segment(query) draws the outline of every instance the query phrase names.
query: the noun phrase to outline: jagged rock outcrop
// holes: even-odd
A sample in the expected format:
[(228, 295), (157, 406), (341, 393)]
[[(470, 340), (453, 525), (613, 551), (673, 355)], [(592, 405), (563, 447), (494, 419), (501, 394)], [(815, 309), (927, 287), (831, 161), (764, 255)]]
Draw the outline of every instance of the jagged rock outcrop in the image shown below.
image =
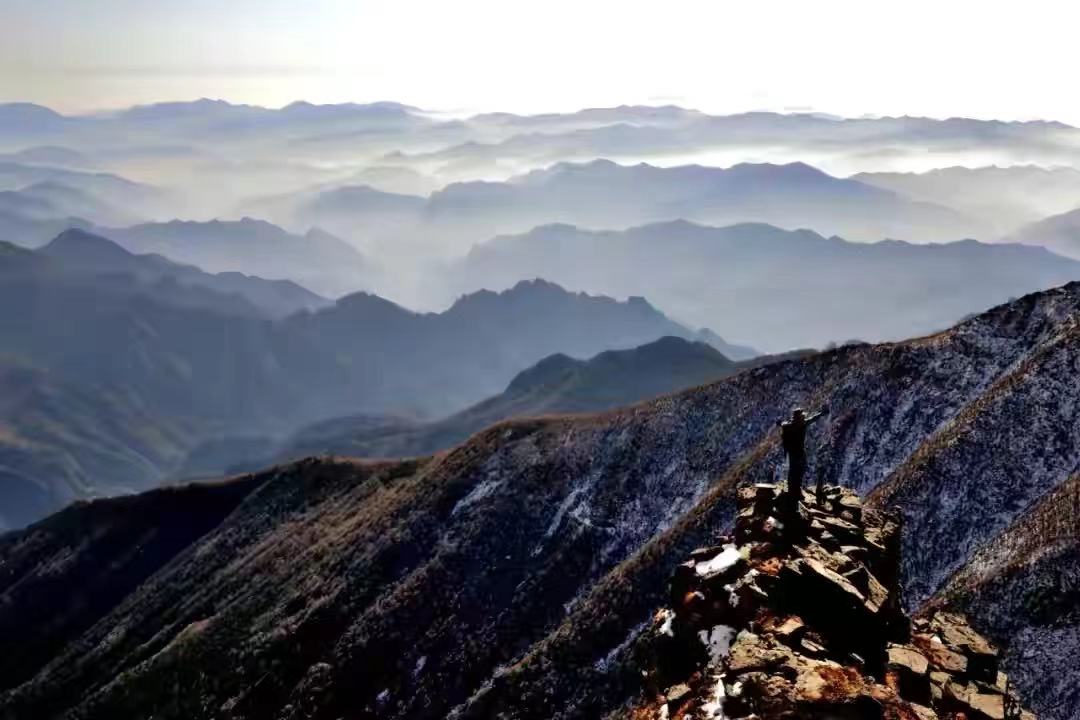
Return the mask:
[(901, 515), (895, 512), (865, 509), (853, 492), (832, 486), (817, 497), (805, 493), (797, 512), (787, 503), (786, 491), (770, 484), (747, 485), (739, 489), (734, 536), (726, 536), (720, 545), (697, 549), (672, 575), (669, 607), (657, 613), (652, 630), (639, 645), (647, 687), (645, 699), (630, 712), (634, 718), (801, 718), (861, 718), (1002, 720), (1035, 717), (1021, 708), (1005, 674), (999, 670), (998, 652), (969, 626), (962, 616), (941, 611), (911, 620), (901, 603), (900, 564)]

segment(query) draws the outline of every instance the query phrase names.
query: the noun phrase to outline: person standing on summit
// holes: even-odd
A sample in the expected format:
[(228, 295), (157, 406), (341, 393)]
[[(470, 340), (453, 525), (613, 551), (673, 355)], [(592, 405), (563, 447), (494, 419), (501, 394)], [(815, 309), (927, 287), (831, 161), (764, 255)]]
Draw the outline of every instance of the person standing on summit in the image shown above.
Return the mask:
[(826, 408), (807, 417), (803, 408), (795, 407), (792, 412), (791, 418), (786, 421), (777, 421), (777, 425), (781, 430), (782, 444), (788, 459), (788, 494), (793, 507), (797, 508), (801, 493), (803, 479), (806, 471), (807, 461), (805, 443), (807, 428), (825, 414)]

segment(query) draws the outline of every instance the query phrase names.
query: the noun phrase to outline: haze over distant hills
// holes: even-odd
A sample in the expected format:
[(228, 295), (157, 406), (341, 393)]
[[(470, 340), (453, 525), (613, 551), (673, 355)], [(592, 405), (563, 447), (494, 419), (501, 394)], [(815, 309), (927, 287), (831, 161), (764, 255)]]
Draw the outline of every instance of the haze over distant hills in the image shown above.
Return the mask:
[[(707, 343), (669, 336), (633, 349), (605, 351), (585, 361), (560, 354), (550, 356), (515, 376), (503, 392), (452, 415), (434, 421), (419, 422), (405, 418), (362, 416), (327, 419), (301, 429), (267, 454), (264, 445), (240, 439), (235, 448), (237, 460), (230, 460), (222, 447), (213, 454), (217, 466), (201, 463), (196, 474), (204, 474), (213, 466), (218, 474), (237, 471), (233, 463), (250, 469), (311, 455), (333, 454), (375, 458), (419, 456), (443, 450), (466, 440), (470, 435), (507, 418), (598, 411), (631, 404), (710, 381), (785, 358), (767, 355), (735, 362)], [(199, 448), (192, 452), (193, 463), (198, 463)], [(806, 355), (813, 351), (801, 351), (792, 355)]]
[(108, 222), (116, 216), (123, 218), (138, 218), (145, 214), (158, 212), (168, 200), (165, 192), (158, 188), (111, 173), (87, 171), (51, 165), (52, 156), (39, 157), (41, 164), (22, 162), (0, 161), (0, 190), (18, 191), (39, 197), (48, 193), (48, 199), (55, 203), (58, 212), (69, 215), (80, 215), (89, 210), (92, 217), (86, 218), (98, 222)]
[(584, 164), (561, 163), (501, 182), (454, 183), (425, 199), (379, 192), (367, 187), (341, 187), (301, 199), (291, 211), (280, 200), (270, 216), (291, 227), (320, 226), (348, 237), (364, 238), (382, 252), (401, 252), (402, 248), (423, 255), (458, 254), (479, 242), (499, 234), (527, 231), (539, 225), (558, 222), (596, 229), (623, 229), (649, 222), (684, 219), (718, 226), (755, 220), (793, 229), (805, 227), (859, 241), (899, 238), (917, 241), (951, 240), (984, 234), (980, 221), (939, 205), (914, 200), (856, 181), (832, 177), (800, 162), (786, 165), (740, 164), (727, 169), (696, 166), (663, 168), (647, 165), (623, 166), (603, 159)]
[(920, 245), (894, 241), (869, 244), (853, 243), (804, 230), (792, 232), (757, 224), (715, 228), (673, 221), (617, 232), (595, 232), (564, 225), (545, 226), (523, 235), (501, 237), (475, 248), (446, 276), (464, 288), (479, 282), (498, 289), (537, 274), (567, 286), (620, 296), (646, 291), (675, 317), (712, 328), (768, 352), (856, 338), (869, 341), (892, 340), (937, 331), (964, 316), (1014, 296), (1080, 278), (1080, 264), (1040, 248), (1015, 245), (989, 245), (968, 241), (938, 245)]
[[(14, 162), (110, 172), (169, 190), (173, 216), (203, 219), (234, 216), (254, 198), (305, 191), (311, 188), (368, 184), (389, 192), (420, 193), (458, 181), (497, 180), (558, 163), (606, 159), (628, 164), (646, 161), (658, 165), (808, 162), (838, 176), (858, 172), (923, 170), (960, 164), (1030, 164), (1074, 166), (1080, 157), (1080, 131), (1059, 123), (899, 117), (846, 119), (813, 114), (746, 113), (720, 117), (672, 106), (656, 107), (628, 106), (526, 116), (496, 113), (458, 119), (397, 103), (350, 104), (321, 106), (298, 102), (277, 110), (202, 99), (191, 103), (166, 103), (86, 116), (63, 116), (45, 108), (22, 104), (0, 105), (0, 153)], [(142, 219), (164, 220), (159, 203)]]
[[(970, 217), (980, 218), (990, 230), (1003, 234), (1031, 222), (1080, 207), (1080, 170), (1072, 167), (1044, 167), (1033, 165), (1002, 167), (947, 167), (919, 173), (862, 173), (852, 176), (854, 180), (893, 191), (912, 199), (943, 205), (957, 210)], [(993, 235), (981, 239), (993, 240)]]
[(244, 218), (236, 221), (146, 223), (129, 227), (103, 230), (109, 237), (133, 252), (160, 254), (177, 261), (196, 265), (210, 272), (245, 272), (273, 279), (292, 279), (312, 290), (331, 297), (338, 297), (370, 286), (372, 269), (361, 254), (349, 244), (323, 231), (313, 229), (301, 236), (289, 233), (265, 221)]
[[(0, 239), (35, 248), (69, 227), (98, 230), (136, 253), (155, 252), (212, 272), (237, 271), (272, 279), (289, 279), (330, 298), (365, 289), (413, 307), (443, 308), (451, 298), (428, 291), (443, 284), (444, 260), (500, 234), (523, 233), (553, 222), (595, 230), (622, 230), (646, 223), (686, 220), (712, 225), (761, 222), (856, 240), (950, 241), (971, 238), (992, 242), (1019, 232), (1018, 225), (1070, 210), (1080, 159), (1080, 131), (1060, 123), (914, 118), (841, 118), (803, 113), (746, 113), (721, 117), (673, 106), (627, 106), (525, 116), (497, 112), (458, 119), (395, 102), (322, 106), (300, 102), (278, 110), (206, 100), (152, 105), (86, 116), (67, 116), (26, 104), (0, 105), (0, 188), (11, 192), (0, 199)], [(458, 291), (471, 292), (486, 286), (480, 281)], [(1029, 233), (1023, 242), (1043, 242)]]
[[(331, 301), (313, 293), (289, 280), (267, 280), (233, 271), (207, 273), (194, 266), (179, 264), (157, 254), (134, 255), (109, 239), (81, 230), (67, 230), (38, 251), (43, 255), (60, 260), (68, 273), (92, 275), (106, 282), (109, 278), (129, 278), (146, 287), (147, 294), (159, 300), (169, 295), (172, 302), (197, 306), (201, 302), (210, 301), (206, 307), (222, 311), (274, 318), (282, 318), (304, 310), (313, 310), (330, 305)], [(175, 293), (174, 286), (201, 288), (212, 292)], [(213, 299), (218, 295), (227, 297), (218, 302)]]
[(559, 160), (588, 160), (596, 158), (629, 161), (653, 159), (669, 165), (697, 157), (712, 164), (727, 164), (751, 157), (757, 161), (784, 162), (797, 157), (845, 174), (865, 170), (927, 168), (954, 165), (968, 158), (978, 158), (979, 164), (1071, 164), (1077, 160), (1077, 129), (1055, 122), (1007, 122), (952, 118), (942, 120), (920, 117), (845, 118), (818, 114), (753, 112), (718, 117), (669, 107), (668, 112), (651, 113), (645, 108), (615, 108), (608, 111), (584, 111), (569, 117), (590, 117), (595, 122), (575, 126), (564, 117), (548, 115), (497, 124), (512, 131), (488, 141), (472, 140), (433, 152), (392, 157), (415, 168), (448, 168), (457, 172), (496, 173), (501, 166), (515, 168), (543, 166)]
[(1039, 246), (1046, 247), (1059, 254), (1080, 260), (1080, 206), (1076, 209), (1029, 224), (1006, 236), (1005, 240)]

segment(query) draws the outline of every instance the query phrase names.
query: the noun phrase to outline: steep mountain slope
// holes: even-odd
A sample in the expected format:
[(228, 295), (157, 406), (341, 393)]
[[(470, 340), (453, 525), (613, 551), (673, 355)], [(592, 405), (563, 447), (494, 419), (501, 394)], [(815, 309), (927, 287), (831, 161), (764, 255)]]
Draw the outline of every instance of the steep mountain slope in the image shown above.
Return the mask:
[[(921, 603), (988, 536), (1004, 531), (1019, 509), (1029, 506), (1049, 490), (1047, 476), (1062, 481), (1080, 469), (1076, 448), (1080, 426), (1080, 403), (1076, 402), (1076, 374), (1080, 367), (1080, 323), (1074, 313), (1060, 318), (1060, 323), (1048, 337), (985, 390), (977, 403), (945, 424), (873, 491), (871, 502), (919, 509), (906, 518), (909, 533), (920, 541), (904, 555), (910, 576), (917, 577), (907, 588), (909, 600)], [(1011, 440), (1008, 453), (1002, 453), (995, 437), (1003, 426), (1018, 426), (1026, 431)], [(961, 553), (951, 558), (941, 557), (932, 547), (945, 544), (958, 549)], [(1023, 319), (1007, 315), (1001, 319), (1007, 323)]]
[(593, 232), (566, 226), (544, 226), (524, 235), (499, 238), (476, 247), (446, 278), (463, 286), (503, 287), (536, 274), (567, 286), (619, 296), (644, 293), (673, 315), (772, 352), (855, 338), (870, 341), (899, 339), (944, 328), (964, 317), (1016, 296), (1080, 278), (1080, 264), (1037, 248), (966, 241), (941, 245), (916, 245), (899, 242), (858, 244), (805, 231), (789, 232), (765, 225), (745, 225), (717, 228), (677, 222), (645, 226), (622, 232)]
[(336, 297), (363, 289), (369, 285), (371, 269), (363, 257), (347, 243), (324, 232), (313, 230), (302, 236), (291, 234), (272, 224), (249, 218), (236, 221), (149, 223), (126, 228), (102, 230), (101, 233), (136, 254), (160, 254), (176, 261), (195, 265), (211, 273), (242, 272), (269, 279), (290, 279), (311, 290), (329, 297)]
[(1080, 689), (1075, 682), (1080, 672), (1077, 650), (1080, 642), (1080, 475), (1076, 475), (1045, 495), (999, 536), (978, 550), (939, 592), (935, 602), (948, 604), (966, 613), (979, 627), (999, 638), (1012, 649), (1008, 656), (1009, 671), (1029, 690), (1031, 703), (1046, 716), (1076, 716), (1080, 703)]
[[(829, 406), (831, 414), (812, 439), (818, 477), (855, 489), (948, 483), (961, 487), (975, 473), (1004, 497), (1016, 457), (1002, 449), (1052, 443), (1046, 461), (1035, 462), (1013, 502), (965, 505), (964, 537), (946, 533), (924, 542), (914, 521), (925, 505), (900, 505), (905, 517), (906, 585), (927, 587), (944, 579), (937, 569), (961, 562), (1034, 501), (1026, 486), (1053, 489), (1075, 473), (1080, 453), (1080, 428), (1071, 409), (1080, 406), (1080, 387), (1075, 381), (1080, 345), (1068, 342), (1080, 316), (1080, 283), (1004, 305), (940, 334), (897, 344), (846, 347), (798, 360), (767, 365), (694, 390), (597, 416), (516, 421), (492, 427), (453, 451), (420, 461), (374, 464), (339, 459), (303, 460), (242, 481), (260, 484), (231, 514), (122, 599), (97, 606), (97, 621), (85, 616), (62, 648), (26, 682), (8, 681), (0, 706), (11, 717), (49, 716), (70, 710), (85, 718), (128, 716), (261, 718), (418, 717), (596, 718), (618, 709), (641, 685), (640, 667), (629, 657), (636, 639), (665, 599), (666, 580), (675, 564), (732, 522), (736, 483), (771, 478), (780, 463), (774, 422), (795, 404)], [(28, 548), (52, 548), (49, 557), (64, 558), (68, 546), (46, 523), (4, 539), (3, 567), (33, 568)], [(30, 570), (9, 574), (0, 613), (11, 612), (13, 587), (27, 597), (64, 580), (63, 565), (47, 579)], [(1062, 412), (1052, 425), (1033, 412), (1029, 421), (1002, 423), (996, 405), (1006, 398), (1038, 408), (1052, 398)], [(988, 454), (955, 436), (956, 429), (984, 422)], [(1078, 708), (1064, 706), (1047, 717), (1074, 718)], [(1020, 678), (1020, 696), (1032, 689)]]
[[(98, 276), (120, 275), (133, 277), (138, 283), (153, 286), (153, 294), (158, 297), (169, 292), (173, 284), (207, 289), (214, 293), (192, 294), (192, 297), (220, 295), (235, 296), (247, 303), (231, 303), (240, 311), (249, 309), (253, 315), (281, 318), (303, 310), (313, 310), (330, 305), (331, 301), (319, 296), (289, 280), (266, 280), (236, 272), (206, 273), (196, 267), (179, 264), (159, 255), (134, 255), (108, 239), (82, 230), (68, 230), (40, 249), (40, 253), (60, 261), (68, 272)], [(229, 309), (226, 303), (216, 302), (215, 307)]]
[(321, 453), (362, 457), (410, 457), (436, 452), (466, 440), (470, 435), (507, 418), (604, 410), (633, 403), (728, 376), (733, 373), (781, 359), (770, 355), (735, 363), (709, 345), (670, 336), (633, 349), (606, 351), (588, 360), (578, 360), (563, 354), (550, 356), (517, 375), (502, 393), (441, 420), (427, 423), (412, 422), (398, 418), (339, 418), (322, 421), (299, 431), (276, 451), (276, 461)]
[(1046, 247), (1059, 254), (1080, 260), (1080, 207), (1024, 226), (1005, 238), (1006, 241)]
[(0, 530), (20, 527), (80, 498), (135, 492), (148, 489), (164, 477), (164, 470), (180, 461), (199, 435), (198, 429), (185, 421), (149, 411), (130, 393), (105, 391), (5, 359), (0, 367)]
[[(9, 647), (21, 646), (23, 654), (5, 653), (0, 663), (3, 672), (16, 682), (26, 679), (52, 654), (60, 650), (68, 639), (86, 630), (100, 612), (112, 606), (193, 541), (222, 522), (248, 494), (259, 486), (259, 479), (255, 478), (221, 487), (209, 486), (163, 488), (144, 495), (70, 507), (37, 526), (44, 531), (19, 547), (19, 556), (27, 564), (0, 570), (0, 580), (10, 612), (3, 616), (3, 635)], [(65, 578), (49, 592), (50, 577), (47, 569), (60, 553), (64, 553)], [(51, 604), (71, 590), (63, 584), (73, 576), (80, 576), (79, 602)], [(117, 559), (110, 549), (137, 543), (138, 551)], [(35, 580), (20, 588), (12, 585), (10, 580), (28, 572)], [(0, 545), (9, 550), (8, 538), (1, 538)], [(45, 631), (38, 623), (48, 623)]]

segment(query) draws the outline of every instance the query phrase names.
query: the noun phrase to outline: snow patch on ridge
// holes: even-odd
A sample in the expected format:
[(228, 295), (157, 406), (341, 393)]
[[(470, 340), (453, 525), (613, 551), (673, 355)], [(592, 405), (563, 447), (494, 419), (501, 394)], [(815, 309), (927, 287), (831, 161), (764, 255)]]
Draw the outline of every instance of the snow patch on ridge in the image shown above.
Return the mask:
[(502, 483), (501, 479), (489, 478), (479, 483), (463, 498), (457, 502), (451, 512), (451, 516), (453, 516), (470, 505), (493, 494)]
[(626, 650), (641, 634), (649, 624), (649, 620), (646, 620), (633, 627), (628, 634), (626, 638), (602, 658), (596, 661), (594, 668), (599, 671), (606, 672), (612, 665), (618, 656)]
[(709, 652), (710, 664), (716, 666), (727, 656), (738, 631), (734, 628), (726, 625), (716, 625), (710, 630), (701, 630), (698, 634), (699, 639)]
[(709, 561), (698, 563), (695, 567), (697, 574), (702, 575), (708, 575), (726, 571), (735, 565), (743, 555), (738, 548), (733, 544), (729, 544), (724, 546), (723, 550)]

